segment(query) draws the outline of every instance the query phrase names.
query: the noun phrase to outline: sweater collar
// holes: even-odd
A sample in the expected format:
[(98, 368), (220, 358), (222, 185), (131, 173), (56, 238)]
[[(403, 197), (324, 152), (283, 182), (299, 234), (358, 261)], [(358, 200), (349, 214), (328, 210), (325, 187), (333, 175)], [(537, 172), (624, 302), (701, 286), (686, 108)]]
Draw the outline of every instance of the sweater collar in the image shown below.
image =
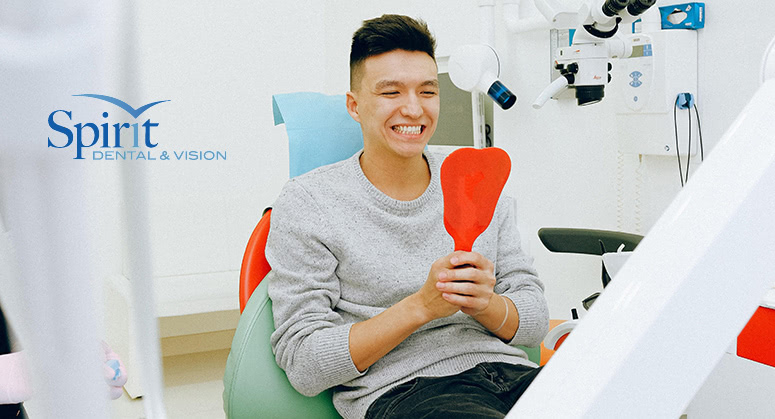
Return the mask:
[(429, 166), (431, 174), (431, 178), (428, 186), (421, 196), (411, 201), (405, 201), (397, 200), (385, 194), (374, 186), (368, 179), (364, 173), (360, 165), (359, 160), (364, 150), (360, 150), (350, 158), (349, 165), (354, 174), (357, 179), (359, 185), (367, 194), (371, 198), (386, 209), (401, 212), (412, 211), (422, 207), (429, 201), (433, 199), (436, 194), (440, 189), (439, 175), (440, 173), (440, 159), (435, 155), (425, 150), (423, 154)]

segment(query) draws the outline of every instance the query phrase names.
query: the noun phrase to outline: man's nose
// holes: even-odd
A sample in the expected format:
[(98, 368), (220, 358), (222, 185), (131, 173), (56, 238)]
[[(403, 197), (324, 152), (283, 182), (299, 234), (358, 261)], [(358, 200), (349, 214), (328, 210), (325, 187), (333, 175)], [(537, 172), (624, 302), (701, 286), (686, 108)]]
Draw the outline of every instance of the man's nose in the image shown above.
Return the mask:
[(401, 109), (401, 115), (412, 118), (419, 118), (423, 114), (423, 110), (422, 105), (418, 96), (413, 94), (409, 94), (407, 98)]

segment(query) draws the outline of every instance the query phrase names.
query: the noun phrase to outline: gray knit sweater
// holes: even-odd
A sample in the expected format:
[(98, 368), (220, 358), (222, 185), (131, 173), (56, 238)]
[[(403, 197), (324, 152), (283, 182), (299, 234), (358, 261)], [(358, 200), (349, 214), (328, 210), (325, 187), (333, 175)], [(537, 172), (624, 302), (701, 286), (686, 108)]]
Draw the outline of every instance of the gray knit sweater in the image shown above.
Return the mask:
[(457, 374), (483, 362), (503, 362), (532, 365), (518, 345), (537, 346), (548, 331), (548, 311), (542, 285), (532, 267), (532, 259), (522, 252), (516, 225), (513, 200), (507, 197), (500, 198), (491, 224), (475, 243), (473, 249), (495, 262), (496, 292), (510, 298), (519, 310), (519, 328), (513, 340), (506, 344), (469, 316), (461, 312), (427, 323), (363, 373), (355, 367), (349, 352), (349, 331), (352, 324), (371, 318), (419, 289), (425, 283), (432, 262), (453, 251), (454, 243), (443, 226), (443, 199), (439, 181), (440, 157), (425, 153), (431, 172), (431, 182), (425, 192), (413, 201), (394, 200), (376, 189), (363, 174), (359, 162), (360, 152), (348, 159), (289, 180), (275, 203), (266, 254), (272, 270), (267, 277), (276, 330), (270, 339), (278, 365), (285, 370), (292, 385), (303, 394), (311, 396), (334, 386), (334, 404), (344, 418), (361, 418), (374, 400), (394, 386), (418, 376), (441, 376)]

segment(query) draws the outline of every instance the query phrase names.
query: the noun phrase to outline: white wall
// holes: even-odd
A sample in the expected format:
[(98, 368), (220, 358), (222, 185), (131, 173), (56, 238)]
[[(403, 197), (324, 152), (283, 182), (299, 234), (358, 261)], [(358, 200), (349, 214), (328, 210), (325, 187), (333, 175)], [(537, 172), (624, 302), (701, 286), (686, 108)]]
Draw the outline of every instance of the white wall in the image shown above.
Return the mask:
[[(192, 150), (221, 150), (227, 153), (227, 161), (149, 164), (153, 272), (159, 286), (160, 315), (172, 315), (237, 307), (238, 272), (245, 244), (263, 209), (271, 204), (288, 176), (287, 145), (274, 135), (271, 94), (303, 90), (319, 90), (325, 80), (323, 3), (315, 1), (271, 2), (240, 1), (191, 4), (171, 1), (164, 2), (144, 1), (137, 5), (138, 63), (138, 85), (144, 102), (169, 99), (169, 103), (158, 105), (158, 140), (169, 148)], [(202, 300), (195, 304), (175, 303), (186, 299)]]

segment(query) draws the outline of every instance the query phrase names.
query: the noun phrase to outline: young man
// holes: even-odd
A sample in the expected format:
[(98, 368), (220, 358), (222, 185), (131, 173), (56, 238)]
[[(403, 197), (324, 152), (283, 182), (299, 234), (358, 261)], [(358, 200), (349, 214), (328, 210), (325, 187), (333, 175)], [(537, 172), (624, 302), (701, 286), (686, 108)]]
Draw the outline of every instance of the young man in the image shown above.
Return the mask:
[(489, 227), (477, 240), (473, 252), (449, 252), (455, 247), (443, 224), (443, 201), (439, 178), (441, 158), (423, 150), (435, 130), (439, 112), (439, 89), (434, 55), (435, 41), (424, 23), (404, 16), (388, 15), (367, 21), (353, 36), (351, 55), (351, 91), (347, 93), (347, 110), (362, 127), (365, 148), (349, 159), (289, 180), (275, 204), (266, 254), (272, 268), (268, 278), (276, 329), (271, 338), (277, 361), (298, 391), (309, 396), (334, 387), (334, 405), (345, 418), (376, 417), (503, 417), (539, 371), (516, 345), (538, 346), (548, 330), (548, 312), (542, 286), (520, 245), (511, 199), (502, 196)]

